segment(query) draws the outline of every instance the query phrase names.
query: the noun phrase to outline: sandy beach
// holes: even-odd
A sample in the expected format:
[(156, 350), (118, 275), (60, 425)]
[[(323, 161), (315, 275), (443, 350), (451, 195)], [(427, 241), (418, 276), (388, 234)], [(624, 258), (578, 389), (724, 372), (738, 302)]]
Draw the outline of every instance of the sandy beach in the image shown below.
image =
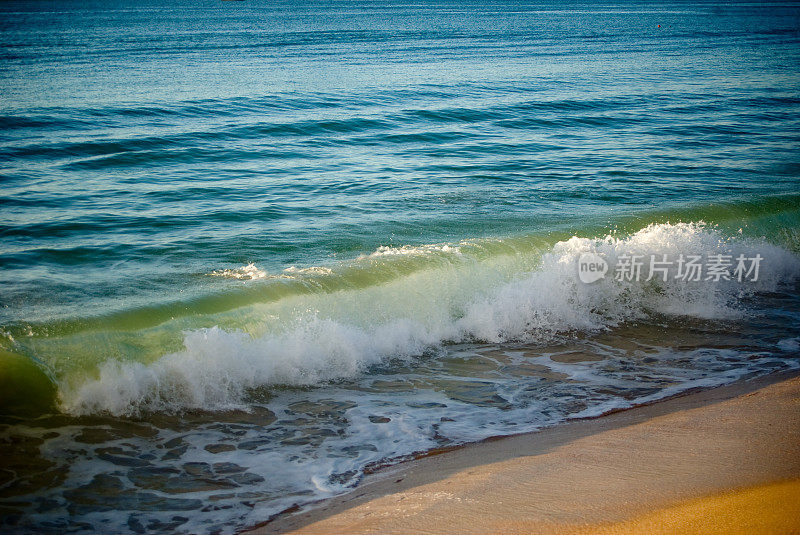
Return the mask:
[(720, 388), (688, 394), (593, 419), (576, 421), (534, 433), (487, 441), (393, 466), (369, 475), (352, 493), (320, 503), (314, 509), (276, 520), (249, 532), (253, 535), (271, 533), (340, 534), (369, 533), (800, 533), (800, 379), (795, 372), (772, 375)]

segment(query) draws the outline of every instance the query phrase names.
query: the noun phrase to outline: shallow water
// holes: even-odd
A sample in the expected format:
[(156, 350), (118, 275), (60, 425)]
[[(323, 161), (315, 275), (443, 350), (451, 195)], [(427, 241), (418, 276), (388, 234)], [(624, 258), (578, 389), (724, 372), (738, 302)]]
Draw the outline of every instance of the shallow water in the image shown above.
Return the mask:
[[(428, 449), (535, 429), (680, 392), (799, 366), (800, 140), (800, 9), (796, 4), (614, 3), (601, 6), (540, 2), (434, 2), (404, 6), (378, 2), (268, 3), (250, 0), (216, 3), (5, 2), (0, 19), (0, 158), (0, 380), (1, 434), (0, 506), (4, 531), (233, 532), (292, 507), (348, 490), (368, 468)], [(715, 255), (762, 257), (758, 280), (684, 281), (673, 264), (665, 279), (616, 280), (614, 268), (631, 255), (656, 258), (700, 255), (706, 268)], [(578, 262), (587, 252), (605, 258), (612, 271), (591, 285), (579, 281)]]

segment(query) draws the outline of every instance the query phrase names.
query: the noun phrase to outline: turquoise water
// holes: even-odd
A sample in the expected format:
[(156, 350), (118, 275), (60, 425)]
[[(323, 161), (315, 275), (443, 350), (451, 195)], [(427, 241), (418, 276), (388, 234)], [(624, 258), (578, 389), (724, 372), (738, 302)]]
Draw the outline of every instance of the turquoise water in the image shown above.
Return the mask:
[[(4, 529), (230, 532), (352, 487), (367, 468), (438, 447), (530, 430), (679, 392), (798, 365), (800, 242), (800, 8), (797, 4), (478, 2), (245, 2), (4, 2), (0, 8), (0, 160), (0, 398), (4, 461), (0, 482)], [(686, 283), (675, 279), (624, 284), (610, 277), (589, 286), (577, 281), (577, 260), (585, 252), (616, 260), (626, 255), (763, 255), (760, 280)]]

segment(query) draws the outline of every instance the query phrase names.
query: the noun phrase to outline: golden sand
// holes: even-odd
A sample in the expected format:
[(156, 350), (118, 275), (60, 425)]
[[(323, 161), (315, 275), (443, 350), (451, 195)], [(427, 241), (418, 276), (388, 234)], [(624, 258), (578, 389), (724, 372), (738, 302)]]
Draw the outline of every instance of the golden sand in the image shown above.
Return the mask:
[(264, 525), (256, 533), (355, 534), (359, 533), (406, 534), (565, 533), (798, 533), (800, 494), (800, 378), (784, 375), (692, 394), (590, 420), (574, 422), (540, 432), (488, 441), (406, 463), (375, 473), (350, 494), (324, 502), (315, 509)]
[[(720, 535), (787, 534), (800, 534), (800, 479), (726, 492), (718, 495), (684, 501), (676, 505), (644, 514), (622, 522), (602, 524), (580, 528), (559, 530), (561, 535), (666, 535), (670, 534), (697, 535), (716, 534)], [(520, 533), (534, 531), (523, 526), (519, 526)]]

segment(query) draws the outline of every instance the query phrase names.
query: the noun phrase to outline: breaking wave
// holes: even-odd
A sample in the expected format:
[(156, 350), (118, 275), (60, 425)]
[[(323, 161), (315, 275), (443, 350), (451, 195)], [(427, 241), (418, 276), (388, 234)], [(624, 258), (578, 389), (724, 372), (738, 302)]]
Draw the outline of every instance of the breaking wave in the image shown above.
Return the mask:
[[(245, 406), (254, 389), (284, 385), (313, 385), (363, 374), (371, 366), (419, 356), (444, 344), (458, 342), (547, 342), (555, 337), (610, 329), (625, 322), (654, 320), (664, 316), (723, 320), (749, 314), (747, 299), (759, 293), (777, 291), (782, 285), (794, 283), (800, 273), (800, 260), (794, 253), (760, 239), (729, 237), (703, 223), (652, 224), (628, 236), (574, 237), (557, 242), (532, 256), (534, 268), (513, 274), (513, 266), (525, 265), (504, 255), (476, 259), (456, 244), (394, 249), (383, 248), (365, 259), (372, 261), (399, 255), (449, 255), (450, 260), (370, 286), (294, 296), (272, 303), (249, 306), (243, 326), (235, 329), (220, 325), (184, 331), (182, 348), (149, 362), (113, 359), (99, 363), (96, 375), (62, 385), (60, 396), (62, 408), (72, 414), (107, 412), (121, 416), (151, 411), (214, 410)], [(603, 278), (588, 285), (578, 280), (578, 259), (586, 253), (601, 256), (611, 267), (630, 256), (673, 258), (683, 255), (762, 257), (757, 280), (682, 280), (673, 265), (665, 275), (649, 278), (645, 270), (639, 280), (619, 280), (612, 270)], [(336, 273), (329, 268), (309, 270), (320, 276), (335, 277)], [(240, 274), (261, 273), (252, 265), (232, 273)]]

